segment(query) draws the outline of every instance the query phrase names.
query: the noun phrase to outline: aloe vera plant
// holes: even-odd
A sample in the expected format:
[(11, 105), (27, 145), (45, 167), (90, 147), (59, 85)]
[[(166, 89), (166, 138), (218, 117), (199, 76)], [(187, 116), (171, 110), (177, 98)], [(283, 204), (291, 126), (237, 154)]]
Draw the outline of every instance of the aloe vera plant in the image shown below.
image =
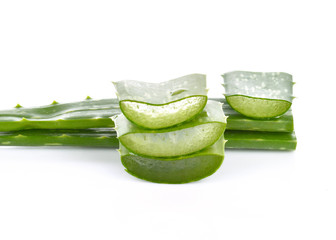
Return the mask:
[(223, 134), (217, 142), (201, 151), (187, 155), (169, 158), (147, 157), (137, 155), (130, 152), (124, 147), (121, 144), (120, 148), (121, 160), (127, 172), (136, 177), (149, 181), (161, 183), (185, 183), (200, 180), (213, 174), (222, 164), (224, 157), (224, 145), (225, 143)]
[[(0, 131), (16, 131), (28, 129), (76, 129), (99, 128), (105, 128), (114, 127), (114, 124), (110, 117), (121, 113), (117, 99), (111, 99), (93, 100), (89, 98), (86, 100), (78, 102), (59, 104), (54, 104), (45, 106), (30, 108), (21, 107), (8, 110), (0, 110)], [(211, 99), (223, 102), (223, 110), (228, 117), (226, 129), (231, 130), (261, 131), (280, 132), (293, 132), (293, 116), (291, 110), (287, 111), (283, 116), (277, 118), (256, 120), (246, 117), (235, 111), (229, 106), (224, 98), (219, 99)]]
[(248, 117), (260, 119), (267, 118), (273, 118), (282, 115), (290, 109), (293, 97), (292, 94), (293, 83), (291, 74), (279, 72), (270, 72), (268, 73), (256, 72), (234, 71), (234, 72), (225, 73), (223, 76), (224, 80), (225, 96), (229, 105), (238, 112)]
[(151, 83), (136, 81), (119, 81), (114, 83), (120, 103), (120, 109), (128, 120), (139, 126), (152, 129), (157, 129), (169, 127), (182, 123), (194, 117), (202, 111), (207, 102), (206, 76), (201, 74), (192, 74), (161, 83)]
[(127, 120), (125, 116), (122, 114), (115, 116), (113, 118), (120, 143), (130, 151), (138, 155), (156, 157), (173, 157), (190, 154), (208, 147), (216, 142), (224, 132), (226, 124), (226, 117), (223, 112), (222, 108), (222, 104), (216, 101), (208, 101), (207, 105), (201, 113), (195, 118), (183, 124), (169, 128), (153, 130), (142, 128)]
[[(119, 142), (115, 130), (112, 128), (98, 128), (96, 129), (78, 129), (56, 130), (25, 130), (0, 133), (0, 146), (71, 146), (88, 147), (111, 148), (119, 148)], [(224, 148), (237, 149), (257, 149), (286, 150), (288, 151), (296, 149), (296, 137), (294, 132), (290, 133), (284, 132), (265, 132), (243, 131), (225, 130), (225, 138), (227, 141)]]

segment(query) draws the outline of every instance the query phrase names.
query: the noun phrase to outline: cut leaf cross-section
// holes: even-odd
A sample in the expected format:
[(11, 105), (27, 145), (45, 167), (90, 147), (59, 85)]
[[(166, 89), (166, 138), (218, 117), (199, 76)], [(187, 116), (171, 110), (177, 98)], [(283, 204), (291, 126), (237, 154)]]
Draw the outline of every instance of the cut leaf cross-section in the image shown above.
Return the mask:
[(225, 140), (224, 142), (223, 134), (216, 143), (209, 147), (199, 152), (184, 156), (180, 156), (172, 158), (165, 158), (145, 157), (136, 155), (130, 152), (124, 147), (121, 144), (120, 148), (121, 160), (127, 171), (127, 172), (136, 177), (149, 181), (160, 183), (185, 183), (199, 180), (213, 174), (222, 164), (224, 157), (224, 148)]
[(119, 81), (114, 83), (120, 103), (120, 109), (129, 121), (145, 128), (156, 129), (171, 127), (186, 121), (194, 117), (202, 111), (207, 102), (207, 98), (206, 79), (205, 75), (199, 74), (193, 74), (182, 77), (161, 83), (151, 83), (136, 81)]
[(292, 94), (293, 83), (291, 74), (279, 72), (271, 72), (267, 73), (257, 72), (252, 72), (236, 71), (234, 72), (230, 72), (223, 75), (224, 80), (225, 96), (229, 105), (238, 112), (248, 117), (259, 119), (272, 118), (279, 116), (287, 112), (291, 106), (293, 97)]

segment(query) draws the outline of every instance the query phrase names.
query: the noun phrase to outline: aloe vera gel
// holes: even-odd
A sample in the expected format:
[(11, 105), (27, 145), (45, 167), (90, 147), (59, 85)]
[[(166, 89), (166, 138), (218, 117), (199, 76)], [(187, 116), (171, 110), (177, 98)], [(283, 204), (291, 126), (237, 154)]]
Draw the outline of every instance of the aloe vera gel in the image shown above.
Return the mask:
[(194, 117), (202, 111), (206, 104), (207, 100), (206, 76), (201, 74), (192, 74), (168, 81), (159, 83), (149, 83), (137, 81), (119, 81), (114, 83), (120, 103), (120, 109), (128, 120), (139, 126), (152, 129), (157, 129), (164, 128), (176, 125), (186, 121)]

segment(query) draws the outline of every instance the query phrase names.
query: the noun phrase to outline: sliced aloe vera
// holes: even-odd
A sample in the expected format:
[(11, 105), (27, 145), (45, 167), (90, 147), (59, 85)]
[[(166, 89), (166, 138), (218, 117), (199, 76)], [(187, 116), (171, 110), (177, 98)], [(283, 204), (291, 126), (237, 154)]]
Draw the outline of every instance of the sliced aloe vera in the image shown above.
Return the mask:
[(238, 112), (248, 117), (260, 119), (269, 118), (273, 118), (281, 115), (288, 111), (291, 106), (293, 97), (292, 96), (292, 92), (293, 84), (292, 77), (290, 74), (279, 72), (268, 72), (270, 73), (254, 72), (236, 71), (223, 74), (224, 82), (225, 96), (229, 105)]
[(119, 81), (114, 83), (120, 103), (121, 110), (128, 120), (138, 125), (146, 128), (155, 129), (165, 128), (179, 124), (188, 120), (194, 117), (202, 111), (205, 106), (207, 101), (206, 76), (201, 74), (192, 74), (183, 77), (160, 83), (150, 83), (135, 81)]
[(224, 145), (225, 143), (223, 134), (216, 143), (201, 151), (193, 154), (171, 158), (165, 158), (145, 157), (134, 154), (130, 152), (121, 144), (120, 147), (121, 160), (127, 172), (134, 176), (148, 181), (160, 183), (185, 183), (200, 180), (213, 174), (222, 164), (224, 157)]
[(173, 127), (154, 130), (142, 128), (127, 120), (123, 114), (113, 117), (115, 124), (119, 140), (128, 150), (139, 155), (157, 157), (172, 157), (190, 154), (208, 147), (216, 142), (224, 132), (226, 125), (226, 118), (222, 109), (222, 104), (216, 101), (209, 101), (202, 112), (195, 118), (183, 124)]

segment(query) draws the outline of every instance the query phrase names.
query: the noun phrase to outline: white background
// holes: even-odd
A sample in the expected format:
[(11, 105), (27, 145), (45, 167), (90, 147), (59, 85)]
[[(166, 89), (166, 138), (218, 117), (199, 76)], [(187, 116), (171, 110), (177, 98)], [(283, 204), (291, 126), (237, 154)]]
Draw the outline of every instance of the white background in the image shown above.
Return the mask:
[(296, 98), (293, 105), (298, 145), (296, 152), (244, 151), (227, 150), (223, 165), (213, 176), (198, 182), (181, 185), (154, 184), (136, 179), (125, 172), (116, 150), (69, 148), (0, 148), (0, 239), (184, 239), (335, 239), (336, 194), (335, 119), (335, 78), (336, 46), (335, 27), (336, 19), (334, 1), (210, 1), (146, 1), (60, 1), (12, 1), (0, 0), (0, 79), (1, 85), (0, 108), (10, 108), (19, 103), (25, 107), (48, 104), (55, 100), (61, 102), (78, 101), (89, 95), (94, 99), (114, 97), (113, 80), (130, 79), (149, 81), (162, 81), (196, 72), (208, 74), (209, 96), (221, 96), (222, 91), (220, 74), (234, 70), (265, 71), (281, 71), (291, 73), (297, 83), (294, 90)]

